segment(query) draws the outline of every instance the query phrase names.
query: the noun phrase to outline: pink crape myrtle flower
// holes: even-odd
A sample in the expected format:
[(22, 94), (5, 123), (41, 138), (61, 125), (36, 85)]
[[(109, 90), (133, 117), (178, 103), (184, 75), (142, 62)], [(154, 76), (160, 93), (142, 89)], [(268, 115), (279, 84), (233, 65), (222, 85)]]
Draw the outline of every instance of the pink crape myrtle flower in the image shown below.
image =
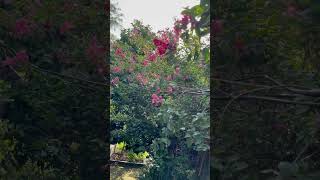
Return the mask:
[(148, 66), (149, 65), (149, 61), (147, 59), (143, 61), (142, 64), (144, 66)]
[(163, 97), (161, 96), (156, 95), (158, 94), (152, 94), (151, 99), (152, 105), (156, 106), (157, 107), (161, 106), (163, 102)]
[(120, 57), (123, 58), (125, 58), (125, 55), (121, 48), (117, 48), (115, 54)]
[(6, 57), (6, 58), (2, 63), (2, 65), (7, 66), (9, 65), (12, 66), (19, 64), (24, 64), (28, 62), (29, 61), (29, 57), (25, 50), (24, 50), (17, 52), (15, 57), (11, 58), (13, 57)]
[(180, 22), (182, 25), (183, 26), (187, 26), (189, 24), (190, 20), (191, 19), (189, 15), (183, 15), (182, 20), (181, 18)]
[(167, 31), (162, 31), (161, 36), (161, 40), (167, 44), (171, 43), (170, 42), (170, 39), (168, 35), (169, 35), (169, 29), (165, 30)]
[(112, 69), (113, 73), (117, 73), (121, 72), (121, 68), (118, 66), (117, 66)]
[(166, 53), (167, 48), (163, 46), (159, 46), (157, 50), (158, 50), (159, 55), (162, 55)]
[(142, 85), (147, 85), (148, 81), (149, 83), (148, 78), (144, 77), (144, 75), (140, 73), (138, 73), (136, 77), (136, 78), (140, 83)]
[(32, 32), (31, 22), (29, 21), (25, 18), (21, 18), (17, 20), (16, 21), (14, 27), (14, 35), (19, 38), (28, 35)]
[(168, 94), (172, 94), (174, 89), (173, 88), (172, 86), (168, 86), (167, 88), (167, 92)]
[(115, 86), (116, 85), (119, 83), (119, 77), (115, 77), (115, 78), (111, 80), (111, 85)]
[(157, 56), (156, 54), (152, 53), (150, 55), (149, 53), (148, 60), (152, 62), (156, 60)]
[(167, 49), (168, 49), (169, 44), (162, 40), (155, 38), (153, 41), (154, 45), (157, 47), (157, 51), (159, 55), (161, 55), (165, 54)]

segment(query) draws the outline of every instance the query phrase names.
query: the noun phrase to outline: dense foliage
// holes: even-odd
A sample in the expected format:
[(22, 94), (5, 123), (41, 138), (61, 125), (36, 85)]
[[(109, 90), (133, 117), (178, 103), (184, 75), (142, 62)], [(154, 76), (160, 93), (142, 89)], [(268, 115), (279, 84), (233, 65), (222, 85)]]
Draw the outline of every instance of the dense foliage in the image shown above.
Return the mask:
[(108, 125), (104, 115), (108, 102), (107, 98), (108, 90), (107, 85), (97, 82), (108, 82), (105, 76), (109, 74), (106, 59), (109, 25), (108, 21), (110, 5), (106, 2), (96, 0), (92, 1), (82, 0), (60, 0), (50, 1), (14, 0), (12, 1), (0, 1), (0, 118), (0, 179), (102, 179), (106, 177), (106, 173), (103, 167), (107, 162), (107, 149), (106, 129)]
[(212, 137), (213, 145), (212, 153), (213, 157), (211, 174), (214, 179), (253, 180), (276, 179), (280, 180), (293, 179), (320, 179), (319, 138), (319, 89), (319, 42), (320, 35), (319, 27), (319, 1), (313, 0), (272, 1), (262, 0), (229, 1), (221, 0), (214, 0), (212, 4), (212, 16), (213, 20), (211, 25), (213, 53), (213, 97), (213, 120), (212, 128), (214, 133)]
[(149, 151), (154, 160), (154, 164), (142, 178), (149, 179), (207, 179), (209, 174), (209, 129), (210, 125), (209, 118), (209, 48), (208, 37), (210, 20), (209, 13), (209, 1), (201, 1), (201, 4), (183, 11), (181, 19), (176, 20), (174, 28), (154, 33), (149, 26), (144, 26), (142, 22), (136, 21), (132, 23), (132, 28), (122, 31), (120, 39), (111, 44), (111, 106), (110, 110), (111, 116), (111, 143), (125, 141), (128, 147), (137, 152), (145, 150)]

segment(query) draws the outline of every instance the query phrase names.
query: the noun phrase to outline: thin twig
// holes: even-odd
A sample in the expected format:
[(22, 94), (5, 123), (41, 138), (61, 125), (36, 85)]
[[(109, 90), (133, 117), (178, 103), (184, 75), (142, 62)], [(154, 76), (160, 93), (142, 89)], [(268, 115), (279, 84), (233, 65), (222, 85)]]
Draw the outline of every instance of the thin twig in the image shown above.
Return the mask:
[[(264, 96), (242, 96), (236, 99), (241, 100), (246, 100), (250, 99), (266, 101), (281, 103), (288, 104), (302, 105), (313, 106), (320, 106), (320, 103), (306, 102), (294, 101), (282, 99), (277, 98), (273, 98)], [(223, 97), (219, 97), (215, 96), (217, 97), (212, 97), (213, 100), (228, 100), (233, 98), (234, 97), (228, 96)]]
[(273, 87), (259, 88), (255, 89), (248, 91), (247, 91), (236, 96), (231, 99), (225, 107), (222, 113), (221, 118), (222, 119), (226, 111), (231, 104), (233, 102), (238, 98), (244, 95), (255, 92), (264, 90), (271, 89), (279, 87), (280, 86), (271, 86)]
[(95, 85), (99, 86), (108, 87), (108, 84), (102, 83), (103, 82), (98, 82), (82, 79), (71, 76), (65, 75), (55, 72), (43, 69), (39, 67), (32, 64), (31, 63), (31, 67), (39, 71), (54, 75), (66, 78), (75, 80), (86, 83)]

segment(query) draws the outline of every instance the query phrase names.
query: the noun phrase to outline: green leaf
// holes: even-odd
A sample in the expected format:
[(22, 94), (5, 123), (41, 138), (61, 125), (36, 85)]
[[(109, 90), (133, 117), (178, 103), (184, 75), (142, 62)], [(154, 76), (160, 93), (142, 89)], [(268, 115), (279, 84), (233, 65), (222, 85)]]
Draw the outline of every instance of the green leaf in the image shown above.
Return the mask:
[(191, 12), (193, 16), (201, 16), (204, 11), (204, 9), (200, 6), (202, 5), (197, 5), (191, 8)]

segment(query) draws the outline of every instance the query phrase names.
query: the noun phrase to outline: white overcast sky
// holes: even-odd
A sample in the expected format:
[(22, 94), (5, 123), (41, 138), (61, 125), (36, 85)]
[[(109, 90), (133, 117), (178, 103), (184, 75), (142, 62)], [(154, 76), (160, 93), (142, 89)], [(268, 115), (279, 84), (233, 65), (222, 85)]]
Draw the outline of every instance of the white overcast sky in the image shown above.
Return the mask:
[[(113, 0), (118, 3), (118, 6), (121, 10), (123, 22), (122, 23), (123, 28), (129, 28), (134, 19), (141, 20), (146, 25), (150, 25), (153, 31), (156, 32), (163, 29), (168, 28), (172, 28), (174, 24), (174, 17), (180, 18), (180, 14), (184, 7), (191, 7), (200, 3), (200, 0)], [(120, 31), (116, 31), (115, 34), (119, 36)]]

